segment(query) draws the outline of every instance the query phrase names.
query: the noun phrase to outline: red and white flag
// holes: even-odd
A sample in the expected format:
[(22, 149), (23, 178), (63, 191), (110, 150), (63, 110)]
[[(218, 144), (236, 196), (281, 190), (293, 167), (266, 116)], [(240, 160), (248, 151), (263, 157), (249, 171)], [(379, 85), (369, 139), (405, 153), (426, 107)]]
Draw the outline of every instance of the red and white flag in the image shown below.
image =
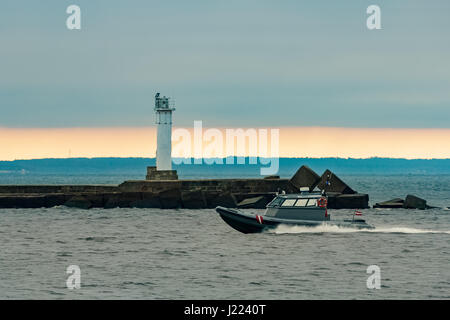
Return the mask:
[(355, 210), (355, 213), (353, 213), (357, 216), (361, 216), (362, 214), (362, 212), (360, 211)]

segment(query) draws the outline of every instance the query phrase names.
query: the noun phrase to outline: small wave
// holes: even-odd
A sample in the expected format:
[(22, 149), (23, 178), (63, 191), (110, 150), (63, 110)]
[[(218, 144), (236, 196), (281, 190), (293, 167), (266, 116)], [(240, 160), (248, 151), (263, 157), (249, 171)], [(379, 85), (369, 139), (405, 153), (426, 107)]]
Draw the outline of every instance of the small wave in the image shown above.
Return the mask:
[(100, 237), (92, 237), (78, 238), (78, 240), (84, 240), (88, 241), (103, 242), (111, 239), (115, 239), (115, 237), (102, 237), (98, 236)]
[(146, 281), (148, 282), (138, 282), (130, 281), (126, 281), (121, 284), (123, 285), (128, 285), (145, 286), (150, 286), (155, 284), (152, 282)]
[(291, 234), (314, 233), (389, 233), (412, 234), (450, 234), (450, 231), (444, 230), (438, 230), (420, 229), (408, 227), (384, 227), (372, 229), (358, 229), (347, 227), (342, 227), (334, 225), (321, 225), (312, 227), (300, 226), (296, 226), (280, 225), (274, 229), (269, 231), (270, 233), (281, 234)]
[(64, 257), (71, 257), (72, 255), (72, 253), (68, 252), (59, 252), (58, 251), (57, 256)]

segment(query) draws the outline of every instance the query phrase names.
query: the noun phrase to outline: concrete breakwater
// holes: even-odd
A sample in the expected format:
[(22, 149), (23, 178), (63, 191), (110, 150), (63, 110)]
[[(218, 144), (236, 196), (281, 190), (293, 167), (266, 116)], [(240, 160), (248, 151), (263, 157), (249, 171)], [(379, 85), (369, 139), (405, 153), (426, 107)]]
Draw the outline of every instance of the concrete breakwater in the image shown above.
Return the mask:
[(277, 176), (271, 176), (259, 179), (213, 179), (191, 180), (144, 180), (126, 181), (117, 186), (99, 185), (8, 185), (0, 186), (0, 208), (31, 208), (52, 207), (61, 205), (80, 208), (108, 208), (125, 207), (148, 208), (187, 208), (191, 209), (212, 208), (219, 206), (245, 208), (264, 208), (274, 197), (277, 192), (298, 193), (301, 187), (307, 187), (311, 190), (326, 190), (328, 197), (328, 207), (336, 209), (347, 208), (368, 208), (369, 195), (357, 193), (328, 169), (320, 176), (306, 166), (302, 166), (291, 179), (281, 179)]
[(262, 206), (272, 200), (277, 190), (286, 190), (286, 192), (294, 192), (287, 179), (215, 179), (213, 180), (159, 180), (127, 181), (117, 186), (67, 185), (50, 186), (46, 185), (6, 186), (0, 186), (0, 208), (31, 208), (52, 207), (60, 205), (87, 209), (94, 208), (135, 207), (140, 208), (212, 208), (219, 206), (237, 207), (239, 203), (246, 199), (257, 198), (249, 207)]

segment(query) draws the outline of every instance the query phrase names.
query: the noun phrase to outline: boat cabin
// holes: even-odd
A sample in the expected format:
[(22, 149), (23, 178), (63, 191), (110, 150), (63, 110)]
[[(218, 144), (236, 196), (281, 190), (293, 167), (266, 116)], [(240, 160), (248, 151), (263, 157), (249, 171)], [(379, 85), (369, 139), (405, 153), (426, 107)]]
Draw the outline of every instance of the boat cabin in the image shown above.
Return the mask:
[(322, 221), (331, 220), (326, 207), (327, 201), (325, 196), (319, 193), (302, 192), (299, 194), (279, 194), (268, 204), (264, 215), (266, 216), (283, 219)]

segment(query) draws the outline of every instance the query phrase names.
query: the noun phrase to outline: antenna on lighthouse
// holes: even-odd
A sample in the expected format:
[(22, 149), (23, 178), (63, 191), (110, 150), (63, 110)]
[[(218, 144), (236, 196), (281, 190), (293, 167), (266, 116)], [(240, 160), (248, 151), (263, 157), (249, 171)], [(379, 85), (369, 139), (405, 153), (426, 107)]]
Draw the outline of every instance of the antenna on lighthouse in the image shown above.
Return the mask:
[(175, 106), (171, 102), (169, 97), (161, 96), (159, 92), (155, 94), (155, 105), (154, 109), (156, 114), (157, 136), (156, 165), (156, 167), (147, 167), (147, 180), (173, 180), (178, 178), (176, 170), (172, 170), (171, 147), (172, 119), (172, 112), (175, 111)]

